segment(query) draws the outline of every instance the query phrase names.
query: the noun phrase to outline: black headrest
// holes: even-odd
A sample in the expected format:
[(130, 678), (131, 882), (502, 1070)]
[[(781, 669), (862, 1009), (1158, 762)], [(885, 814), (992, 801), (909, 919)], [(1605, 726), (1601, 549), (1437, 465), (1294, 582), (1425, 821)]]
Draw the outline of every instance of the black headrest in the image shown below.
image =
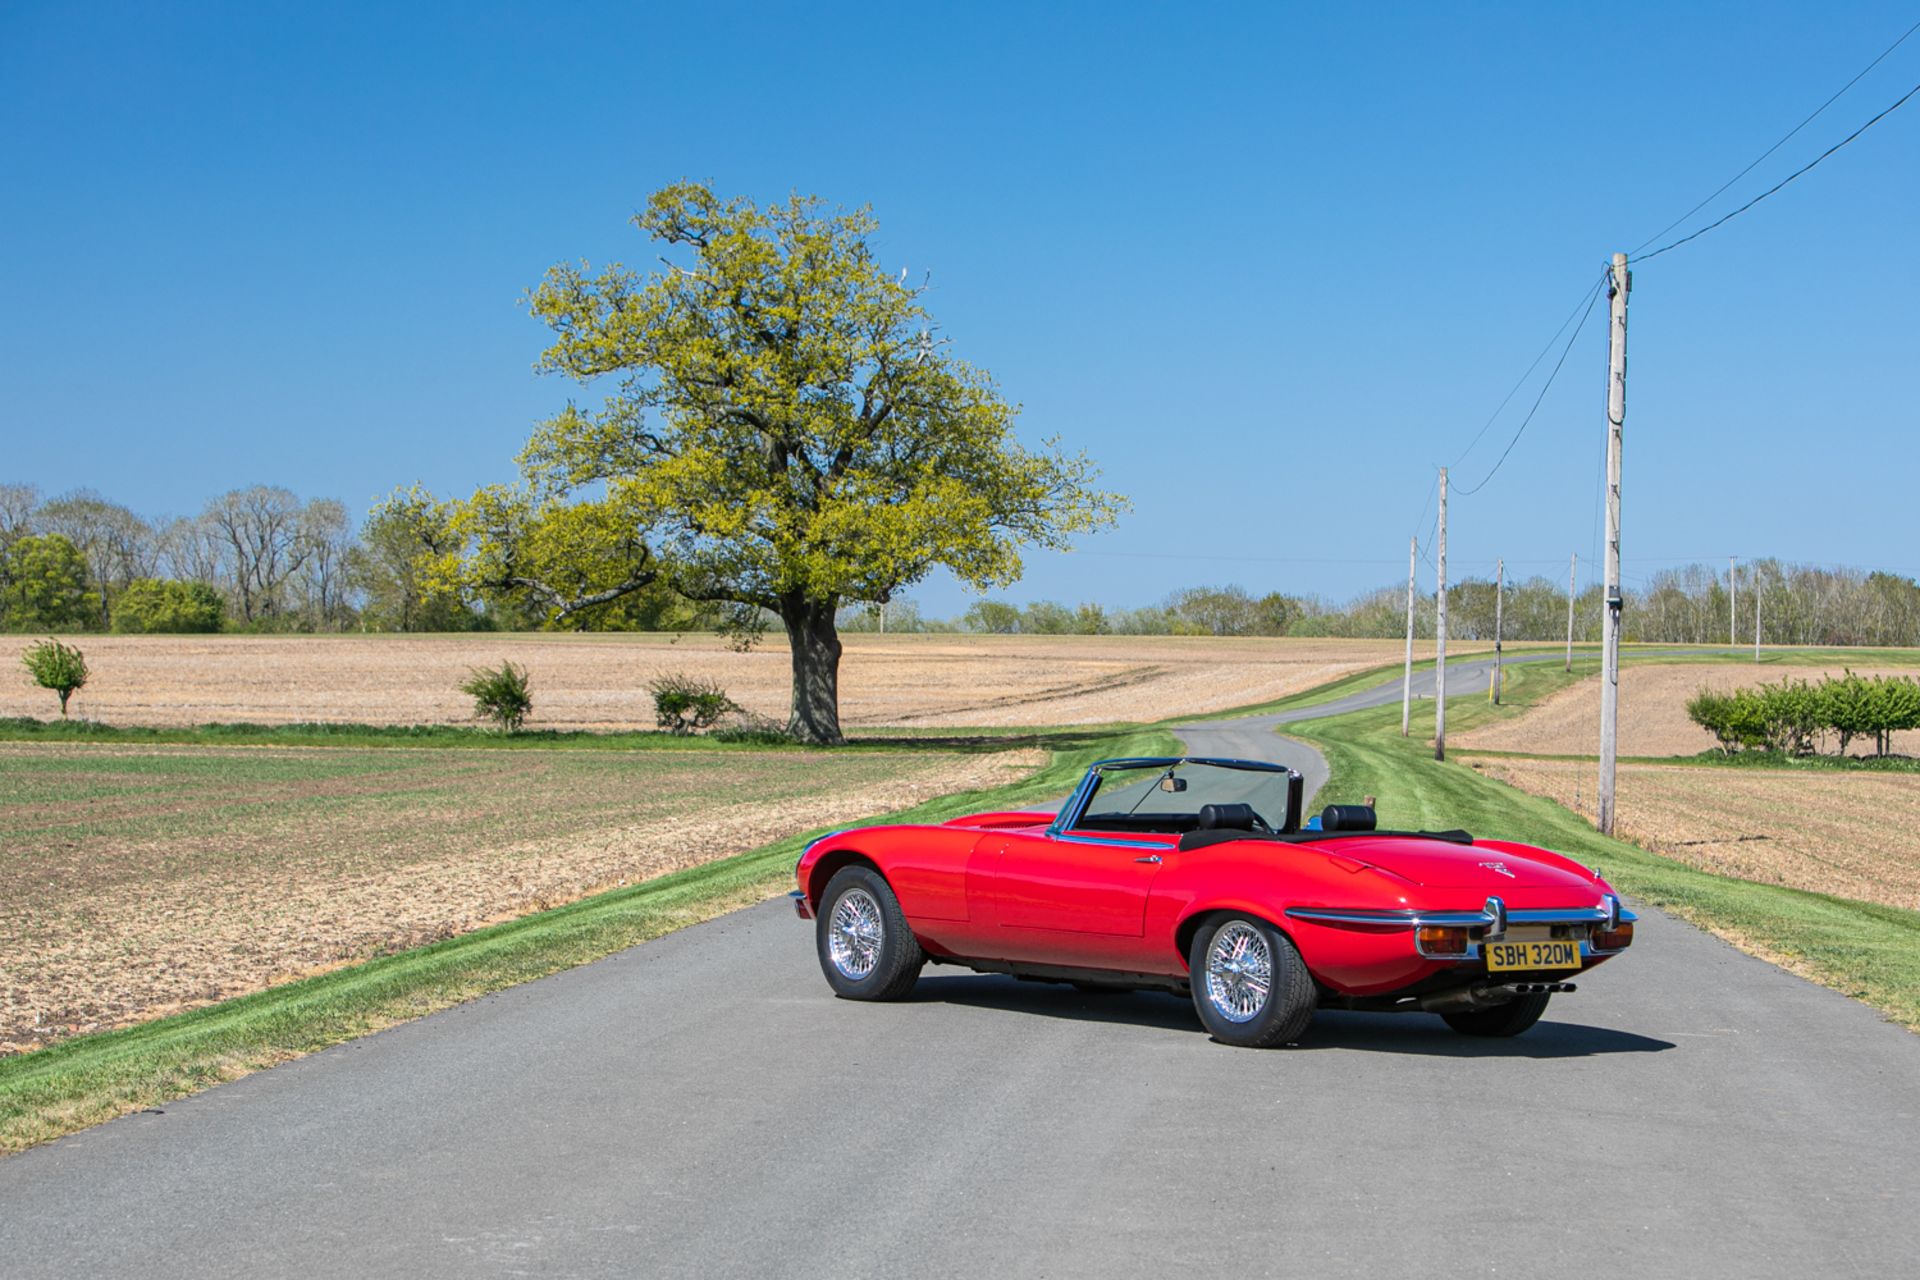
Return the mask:
[(1210, 803), (1202, 806), (1198, 814), (1198, 828), (1204, 830), (1231, 829), (1253, 831), (1255, 812), (1250, 805), (1243, 803)]
[(1320, 829), (1326, 832), (1346, 832), (1371, 831), (1376, 828), (1376, 812), (1372, 807), (1364, 805), (1335, 805), (1327, 805), (1322, 811)]

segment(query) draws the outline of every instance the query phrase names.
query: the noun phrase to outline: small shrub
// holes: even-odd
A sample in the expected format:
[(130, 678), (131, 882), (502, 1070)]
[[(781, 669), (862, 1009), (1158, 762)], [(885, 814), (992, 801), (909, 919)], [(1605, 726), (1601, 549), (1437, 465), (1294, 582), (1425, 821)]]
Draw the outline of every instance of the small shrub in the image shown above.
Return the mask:
[(496, 669), (479, 668), (472, 671), (468, 679), (459, 686), (460, 690), (475, 699), (475, 718), (494, 721), (504, 733), (512, 733), (519, 730), (530, 712), (532, 704), (528, 672), (509, 661), (505, 661)]
[(86, 684), (90, 674), (82, 653), (77, 647), (67, 646), (50, 637), (44, 641), (32, 645), (22, 654), (22, 663), (38, 686), (57, 692), (62, 718), (66, 718), (69, 700), (72, 694)]
[(654, 700), (658, 726), (676, 735), (686, 735), (712, 728), (730, 713), (740, 710), (716, 682), (678, 673), (668, 673), (657, 677), (646, 685)]

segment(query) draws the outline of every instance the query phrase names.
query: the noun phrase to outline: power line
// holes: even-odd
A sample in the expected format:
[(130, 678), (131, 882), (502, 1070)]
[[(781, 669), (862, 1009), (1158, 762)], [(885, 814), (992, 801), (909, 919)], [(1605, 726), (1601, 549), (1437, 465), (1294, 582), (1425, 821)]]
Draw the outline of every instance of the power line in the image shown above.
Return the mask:
[(1896, 110), (1920, 92), (1920, 84), (1917, 84), (1898, 100), (1804, 166), (1761, 194), (1712, 223), (1655, 251), (1632, 259), (1635, 263), (1647, 261), (1711, 232), (1776, 193), (1860, 136), (1875, 124)]
[(1585, 291), (1560, 325), (1469, 443), (1449, 466), (1457, 467), (1474, 448), (1531, 375), (1578, 314), (1583, 306), (1589, 305), (1592, 293), (1598, 286), (1598, 282)]
[(1598, 297), (1603, 276), (1590, 289), (1586, 298), (1585, 309), (1536, 399), (1493, 467), (1477, 484), (1456, 490), (1462, 496), (1470, 496), (1486, 486), (1497, 473), (1533, 419), (1566, 361), (1567, 357), (1582, 331)]
[(1920, 22), (1916, 22), (1871, 62), (1811, 113), (1752, 162), (1694, 206), (1652, 235), (1630, 252), (1635, 254), (1693, 216), (1771, 156), (1834, 103), (1920, 28)]

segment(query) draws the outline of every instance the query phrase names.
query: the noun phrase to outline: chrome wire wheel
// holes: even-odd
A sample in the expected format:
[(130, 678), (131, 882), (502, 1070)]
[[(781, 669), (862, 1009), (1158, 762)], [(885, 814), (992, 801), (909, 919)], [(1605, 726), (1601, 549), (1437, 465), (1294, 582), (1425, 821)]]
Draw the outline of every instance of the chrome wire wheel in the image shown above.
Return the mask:
[(1251, 1022), (1266, 1007), (1272, 987), (1272, 954), (1268, 942), (1259, 930), (1244, 922), (1234, 921), (1221, 928), (1214, 936), (1206, 956), (1205, 993), (1210, 1005), (1223, 1018), (1237, 1024)]
[(841, 895), (834, 905), (830, 921), (828, 944), (830, 959), (837, 970), (847, 978), (856, 981), (865, 979), (873, 972), (879, 960), (884, 934), (882, 910), (876, 899), (863, 888), (851, 888)]

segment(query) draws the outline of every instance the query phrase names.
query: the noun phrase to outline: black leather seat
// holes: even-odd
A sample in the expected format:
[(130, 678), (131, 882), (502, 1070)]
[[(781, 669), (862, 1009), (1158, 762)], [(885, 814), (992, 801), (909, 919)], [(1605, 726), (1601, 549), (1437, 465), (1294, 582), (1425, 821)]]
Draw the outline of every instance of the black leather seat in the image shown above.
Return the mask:
[(1198, 814), (1198, 830), (1255, 830), (1256, 813), (1251, 805), (1243, 803), (1209, 803), (1201, 807)]

